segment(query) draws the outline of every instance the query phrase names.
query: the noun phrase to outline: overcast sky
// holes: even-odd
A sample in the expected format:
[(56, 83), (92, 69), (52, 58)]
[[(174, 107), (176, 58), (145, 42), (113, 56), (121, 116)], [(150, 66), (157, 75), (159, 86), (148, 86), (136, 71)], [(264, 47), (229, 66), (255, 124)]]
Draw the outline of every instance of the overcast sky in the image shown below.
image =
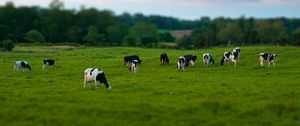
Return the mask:
[[(235, 18), (239, 17), (243, 15), (247, 17), (264, 18), (285, 17), (296, 18), (300, 18), (300, 0), (60, 0), (64, 2), (65, 8), (72, 9), (79, 9), (83, 4), (86, 8), (90, 7), (94, 7), (100, 10), (103, 9), (107, 9), (111, 10), (117, 14), (121, 14), (124, 12), (128, 12), (132, 14), (140, 12), (146, 15), (157, 14), (167, 16), (171, 16), (183, 19), (198, 19), (203, 16), (208, 16), (212, 18), (219, 17), (219, 16)], [(52, 0), (0, 0), (0, 5), (5, 5), (6, 1), (11, 1), (17, 6), (28, 6), (37, 5), (41, 7), (47, 7)]]

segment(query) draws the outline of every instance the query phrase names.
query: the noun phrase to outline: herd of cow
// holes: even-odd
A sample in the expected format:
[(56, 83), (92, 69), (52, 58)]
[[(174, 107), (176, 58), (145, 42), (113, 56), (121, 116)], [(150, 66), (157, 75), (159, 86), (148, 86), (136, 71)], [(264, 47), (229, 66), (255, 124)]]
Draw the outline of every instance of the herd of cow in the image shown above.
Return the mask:
[[(111, 89), (111, 85), (107, 80), (103, 71), (97, 68), (87, 68), (84, 72), (84, 88), (86, 87), (86, 83), (91, 82), (95, 82), (95, 87), (98, 88), (99, 84), (102, 83), (104, 84), (106, 88)], [(177, 70), (182, 72), (190, 65), (195, 66), (195, 62), (197, 58), (197, 56), (193, 54), (189, 55), (180, 56), (177, 60)], [(224, 52), (223, 56), (221, 60), (221, 65), (228, 64), (231, 62), (236, 66), (237, 61), (239, 58), (241, 50), (239, 47), (235, 47), (232, 52)], [(137, 71), (138, 65), (141, 64), (142, 60), (140, 59), (138, 55), (132, 55), (130, 56), (125, 56), (124, 59), (124, 65), (128, 66), (131, 73), (136, 73)], [(265, 61), (268, 62), (268, 68), (272, 63), (274, 67), (275, 65), (275, 61), (276, 55), (272, 53), (260, 53), (259, 56), (259, 61), (262, 67)], [(31, 71), (31, 68), (28, 62), (24, 61), (15, 61), (14, 65), (14, 69), (16, 73), (20, 67), (24, 70), (23, 71), (27, 70)], [(210, 53), (206, 53), (204, 54), (203, 55), (203, 62), (204, 66), (208, 66), (215, 63), (214, 59), (213, 58)], [(47, 60), (43, 60), (43, 65), (42, 69), (44, 70), (45, 68), (50, 66), (55, 67), (55, 61), (52, 59), (45, 59)], [(164, 53), (160, 55), (160, 64), (162, 65), (166, 65), (164, 64), (169, 63), (169, 59), (167, 53)]]

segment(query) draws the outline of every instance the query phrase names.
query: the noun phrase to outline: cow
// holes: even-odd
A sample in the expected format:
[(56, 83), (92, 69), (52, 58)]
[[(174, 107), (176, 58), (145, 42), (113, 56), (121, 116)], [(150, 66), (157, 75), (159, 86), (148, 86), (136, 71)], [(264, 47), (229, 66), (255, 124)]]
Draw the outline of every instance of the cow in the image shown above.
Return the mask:
[(168, 55), (165, 53), (164, 53), (160, 55), (160, 64), (163, 65), (167, 63), (169, 63)]
[(192, 54), (183, 56), (185, 59), (186, 63), (186, 67), (190, 64), (194, 67), (195, 66), (195, 62), (197, 58), (198, 57), (194, 54)]
[(221, 61), (220, 60), (221, 65), (225, 65), (223, 64), (228, 63), (229, 65), (229, 61), (233, 62), (235, 67), (237, 62), (236, 60), (238, 56), (238, 53), (236, 52), (224, 52), (224, 54)]
[(179, 73), (180, 69), (183, 73), (184, 69), (187, 67), (186, 63), (187, 65), (185, 57), (181, 56), (180, 56), (177, 61), (177, 69)]
[(31, 71), (32, 70), (30, 66), (27, 61), (15, 61), (14, 64), (14, 71), (17, 72), (19, 68), (22, 68), (23, 70), (23, 72), (27, 70)]
[(241, 50), (240, 47), (237, 47), (233, 49), (233, 52), (237, 52), (238, 54), (237, 59), (239, 60)]
[(131, 63), (130, 67), (129, 68), (130, 72), (134, 74), (135, 73), (137, 72), (139, 62), (137, 61), (139, 60), (133, 60)]
[(130, 65), (133, 60), (137, 60), (140, 65), (142, 61), (140, 59), (138, 55), (132, 55), (130, 56), (125, 56), (124, 59), (124, 65)]
[(204, 66), (209, 66), (209, 64), (214, 64), (214, 61), (212, 57), (209, 53), (205, 53), (204, 55), (203, 53), (203, 62)]
[(44, 70), (46, 66), (51, 66), (55, 67), (55, 61), (52, 59), (47, 59), (42, 61), (44, 62), (43, 66), (43, 70)]
[(260, 53), (259, 56), (260, 65), (263, 66), (263, 62), (266, 61), (268, 62), (268, 68), (272, 62), (274, 68), (275, 66), (275, 61), (276, 55), (272, 53)]
[[(93, 82), (94, 80), (95, 84), (95, 87), (98, 88), (99, 84), (102, 83), (104, 84), (106, 88), (110, 89), (112, 88), (110, 83), (107, 80), (103, 71), (97, 68), (87, 68), (84, 72), (84, 88), (86, 87), (86, 83)], [(90, 87), (90, 84), (89, 85)]]

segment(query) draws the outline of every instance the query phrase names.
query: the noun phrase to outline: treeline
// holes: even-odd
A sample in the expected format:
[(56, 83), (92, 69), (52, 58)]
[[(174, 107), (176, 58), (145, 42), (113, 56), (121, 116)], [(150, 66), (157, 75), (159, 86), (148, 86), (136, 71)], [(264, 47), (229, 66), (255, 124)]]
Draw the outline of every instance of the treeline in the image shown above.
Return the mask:
[[(142, 14), (135, 14), (133, 15), (126, 13), (119, 15), (114, 14), (112, 11), (104, 10), (98, 10), (94, 8), (82, 8), (79, 10), (73, 10), (63, 9), (63, 3), (58, 0), (55, 0), (50, 3), (49, 8), (31, 7), (15, 7), (13, 3), (9, 2), (4, 6), (0, 6), (0, 40), (6, 41), (10, 40), (16, 43), (72, 43), (88, 45), (103, 46), (117, 46), (121, 45), (130, 46), (141, 46), (156, 47), (159, 42), (177, 42), (178, 47), (187, 49), (192, 48), (198, 48), (232, 44), (237, 45), (264, 44), (277, 44), (300, 45), (300, 19), (289, 19), (285, 18), (267, 19), (258, 19), (241, 17), (237, 19), (223, 18), (223, 17), (212, 19), (207, 17), (203, 17), (198, 20), (182, 20), (175, 18), (156, 15), (146, 16)], [(177, 40), (168, 32), (159, 32), (162, 30), (169, 31), (174, 30), (189, 29), (193, 30), (192, 34)]]

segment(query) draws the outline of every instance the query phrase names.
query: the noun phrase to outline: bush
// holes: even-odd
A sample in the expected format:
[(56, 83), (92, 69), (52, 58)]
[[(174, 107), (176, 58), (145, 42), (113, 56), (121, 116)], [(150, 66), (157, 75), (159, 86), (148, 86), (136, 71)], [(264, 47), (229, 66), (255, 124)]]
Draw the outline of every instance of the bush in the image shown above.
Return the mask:
[(2, 46), (0, 47), (7, 51), (12, 51), (15, 46), (15, 43), (13, 41), (9, 40), (5, 40), (3, 41), (2, 41), (0, 46)]
[(25, 39), (29, 42), (33, 43), (34, 42), (38, 42), (42, 43), (45, 42), (45, 38), (39, 31), (35, 30), (30, 30), (30, 31), (26, 33), (26, 35)]

